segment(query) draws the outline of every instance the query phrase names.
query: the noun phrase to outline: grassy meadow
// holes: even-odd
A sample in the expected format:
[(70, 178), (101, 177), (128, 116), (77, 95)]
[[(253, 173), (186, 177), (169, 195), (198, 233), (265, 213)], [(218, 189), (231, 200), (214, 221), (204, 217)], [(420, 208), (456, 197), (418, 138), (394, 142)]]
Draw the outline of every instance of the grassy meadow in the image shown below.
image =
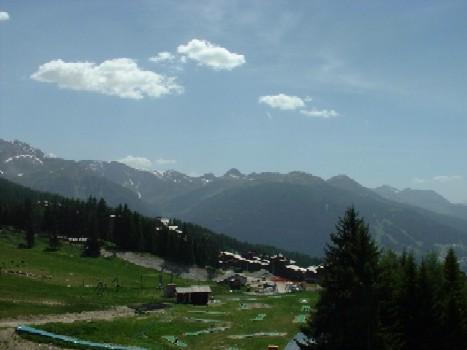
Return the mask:
[[(302, 300), (307, 299), (311, 305), (316, 301), (316, 294), (304, 292), (279, 297), (263, 296), (251, 296), (243, 294), (223, 295), (216, 296), (217, 304), (211, 304), (207, 306), (175, 305), (164, 310), (144, 315), (107, 321), (76, 322), (72, 324), (65, 324), (53, 323), (41, 326), (40, 328), (52, 332), (88, 340), (125, 345), (139, 346), (148, 349), (184, 349), (162, 338), (170, 335), (175, 337), (187, 345), (185, 349), (223, 349), (256, 350), (266, 349), (268, 344), (277, 344), (281, 350), (297, 332), (300, 324), (293, 322), (295, 316), (302, 313)], [(255, 334), (256, 333), (283, 333), (273, 336), (256, 334), (255, 336), (237, 340), (235, 336)], [(266, 307), (252, 308), (242, 308), (241, 305), (262, 304)], [(193, 335), (185, 334), (210, 329), (212, 333)], [(267, 314), (262, 321), (254, 320), (259, 313)], [(228, 327), (228, 329), (215, 332), (217, 328)]]
[[(305, 292), (276, 296), (253, 296), (242, 292), (232, 293), (225, 289), (212, 284), (214, 301), (207, 306), (179, 305), (169, 299), (161, 297), (161, 291), (155, 288), (159, 281), (159, 272), (137, 266), (116, 258), (81, 258), (80, 248), (64, 245), (56, 252), (47, 252), (45, 240), (39, 239), (34, 249), (17, 249), (23, 238), (18, 234), (2, 231), (0, 235), (0, 265), (2, 269), (0, 277), (0, 319), (17, 318), (33, 315), (63, 313), (105, 309), (112, 306), (156, 302), (168, 302), (168, 307), (162, 310), (113, 320), (77, 321), (73, 323), (51, 323), (40, 325), (40, 329), (86, 340), (124, 345), (139, 346), (146, 349), (184, 349), (169, 340), (178, 339), (178, 344), (186, 344), (186, 349), (222, 349), (255, 350), (266, 349), (268, 344), (276, 344), (282, 349), (299, 329), (300, 324), (293, 322), (297, 315), (307, 313), (303, 311), (305, 305), (313, 306), (317, 298), (317, 293)], [(174, 277), (174, 284), (187, 285), (199, 283)], [(257, 334), (243, 339), (239, 336), (256, 333), (278, 333), (272, 336)], [(107, 285), (106, 289), (100, 290), (95, 287), (100, 282)], [(198, 331), (207, 331), (197, 335), (185, 334)], [(255, 320), (259, 314), (266, 314), (262, 320)], [(164, 281), (169, 282), (170, 276), (164, 273)], [(35, 337), (27, 337), (36, 341), (45, 341)], [(120, 288), (115, 287), (117, 277)]]
[[(26, 315), (74, 312), (103, 309), (113, 306), (156, 301), (160, 299), (160, 291), (155, 288), (159, 283), (159, 272), (132, 264), (117, 258), (90, 258), (82, 257), (80, 248), (67, 245), (62, 245), (58, 251), (52, 252), (47, 251), (46, 240), (38, 238), (34, 249), (18, 249), (18, 244), (22, 243), (24, 239), (21, 235), (3, 230), (0, 234), (0, 318), (15, 317)], [(188, 285), (192, 283), (174, 276), (173, 281), (179, 285)], [(172, 278), (169, 274), (163, 274), (163, 280), (167, 282)], [(98, 288), (99, 281), (105, 288)]]

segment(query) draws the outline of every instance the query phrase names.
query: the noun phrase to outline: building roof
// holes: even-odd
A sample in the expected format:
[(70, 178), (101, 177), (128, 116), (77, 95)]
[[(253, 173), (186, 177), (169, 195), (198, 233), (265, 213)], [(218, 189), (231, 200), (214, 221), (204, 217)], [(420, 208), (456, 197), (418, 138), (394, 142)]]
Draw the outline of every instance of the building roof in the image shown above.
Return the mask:
[(304, 268), (300, 267), (296, 265), (286, 265), (286, 268), (296, 271), (304, 272), (307, 270)]
[(184, 294), (185, 293), (210, 293), (212, 292), (210, 287), (208, 286), (191, 286), (189, 287), (175, 287), (176, 293)]

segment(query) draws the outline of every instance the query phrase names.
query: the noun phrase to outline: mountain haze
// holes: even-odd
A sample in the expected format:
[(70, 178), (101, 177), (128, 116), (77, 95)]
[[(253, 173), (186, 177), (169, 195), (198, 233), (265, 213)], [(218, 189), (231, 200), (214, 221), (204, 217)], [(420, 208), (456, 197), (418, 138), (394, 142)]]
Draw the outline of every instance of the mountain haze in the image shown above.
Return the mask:
[(420, 207), (441, 214), (443, 214), (459, 218), (459, 219), (467, 220), (467, 205), (463, 204), (455, 204), (450, 202), (445, 198), (432, 190), (417, 190), (408, 188), (401, 190), (385, 185), (374, 189), (375, 192), (388, 199), (398, 202)]
[(397, 250), (412, 249), (419, 252), (442, 249), (454, 243), (459, 251), (467, 257), (467, 206), (452, 204), (434, 192), (407, 190), (399, 191), (386, 186), (375, 189), (366, 188), (345, 175), (339, 175), (326, 180), (307, 173), (296, 171), (285, 174), (271, 172), (243, 174), (236, 169), (231, 169), (221, 176), (210, 174), (194, 177), (172, 170), (164, 172), (138, 170), (121, 163), (89, 160), (75, 161), (47, 157), (44, 153), (22, 142), (0, 140), (0, 176), (35, 189), (57, 193), (78, 198), (86, 198), (90, 195), (103, 197), (112, 205), (125, 202), (133, 209), (149, 215), (167, 215), (190, 221), (250, 242), (276, 245), (284, 249), (294, 250), (313, 255), (322, 255), (324, 247), (337, 219), (349, 205), (354, 205), (370, 225), (370, 230), (380, 244)]

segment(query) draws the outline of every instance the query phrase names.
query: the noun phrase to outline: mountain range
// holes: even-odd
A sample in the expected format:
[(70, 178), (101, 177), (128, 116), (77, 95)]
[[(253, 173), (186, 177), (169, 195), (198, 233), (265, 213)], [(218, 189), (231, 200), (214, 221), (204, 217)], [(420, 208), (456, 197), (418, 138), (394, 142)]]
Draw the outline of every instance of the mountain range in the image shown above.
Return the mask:
[(254, 243), (271, 244), (282, 248), (320, 256), (339, 216), (343, 214), (346, 207), (354, 205), (370, 225), (370, 230), (379, 244), (400, 251), (404, 249), (420, 252), (435, 250), (439, 251), (454, 245), (460, 256), (467, 256), (467, 205), (451, 203), (436, 192), (410, 189), (398, 190), (389, 186), (382, 186), (374, 189), (366, 188), (347, 176), (339, 175), (326, 180), (304, 172), (296, 171), (285, 174), (270, 172), (243, 174), (235, 168), (220, 176), (210, 174), (194, 177), (172, 170), (163, 172), (138, 170), (116, 161), (81, 160), (77, 161), (49, 157), (40, 150), (20, 141), (0, 140), (0, 176), (34, 189), (82, 199), (92, 196), (105, 198), (110, 205), (126, 203), (133, 209), (147, 215), (171, 216), (199, 224), (239, 239)]

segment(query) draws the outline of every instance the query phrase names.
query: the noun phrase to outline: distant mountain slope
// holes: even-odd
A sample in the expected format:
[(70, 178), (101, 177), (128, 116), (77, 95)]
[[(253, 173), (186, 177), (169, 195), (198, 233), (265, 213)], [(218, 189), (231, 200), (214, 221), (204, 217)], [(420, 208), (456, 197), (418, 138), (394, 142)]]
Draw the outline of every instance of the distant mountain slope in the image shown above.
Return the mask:
[(417, 190), (408, 188), (401, 190), (385, 185), (374, 189), (376, 193), (385, 198), (401, 203), (408, 204), (419, 207), (441, 214), (456, 217), (463, 220), (467, 220), (467, 205), (461, 204), (453, 204), (443, 197), (434, 191), (430, 190)]
[[(137, 210), (145, 214), (153, 214), (157, 212), (157, 207), (148, 205), (139, 199), (135, 192), (122, 186), (99, 174), (86, 162), (78, 162), (56, 158), (49, 158), (41, 151), (19, 141), (8, 142), (0, 139), (0, 175), (10, 180), (36, 190), (56, 193), (68, 197), (83, 199), (93, 196), (105, 198), (110, 205), (117, 205), (121, 203), (127, 203), (133, 210)], [(96, 166), (104, 162), (93, 162)]]
[[(190, 235), (202, 245), (201, 251), (214, 255), (216, 260), (219, 252), (225, 250), (234, 251), (244, 254), (253, 251), (257, 252), (259, 255), (264, 254), (271, 256), (275, 254), (282, 254), (296, 261), (303, 266), (307, 266), (320, 263), (320, 259), (296, 252), (278, 248), (270, 245), (258, 244), (253, 244), (238, 240), (221, 233), (217, 233), (199, 225), (188, 222), (182, 222), (178, 219), (172, 218), (174, 225), (177, 225)], [(39, 203), (44, 201), (51, 203), (56, 202), (61, 203), (61, 207), (66, 208), (65, 212), (72, 213), (79, 213), (79, 210), (69, 210), (73, 208), (77, 209), (68, 201), (63, 196), (35, 190), (28, 188), (0, 177), (0, 226), (6, 222), (2, 220), (12, 219), (12, 217), (19, 218), (15, 215), (10, 215), (20, 208), (18, 214), (23, 215), (23, 205), (26, 199)], [(152, 235), (155, 231), (155, 226), (150, 224), (149, 231)], [(20, 215), (19, 220), (22, 224), (24, 218)], [(144, 245), (142, 249), (147, 251), (149, 247)], [(44, 227), (38, 223), (37, 227)]]
[(191, 177), (176, 171), (157, 172), (141, 171), (117, 162), (91, 161), (72, 161), (56, 158), (48, 158), (40, 151), (18, 141), (12, 142), (0, 140), (0, 175), (33, 188), (85, 199), (88, 195), (101, 196), (113, 205), (126, 201), (132, 209), (151, 215), (158, 214), (172, 216), (204, 225), (219, 232), (225, 232), (234, 237), (256, 243), (274, 244), (285, 249), (295, 250), (320, 256), (337, 219), (349, 205), (354, 205), (370, 224), (370, 230), (382, 245), (400, 250), (411, 249), (418, 251), (437, 250), (454, 243), (460, 250), (467, 249), (467, 216), (463, 214), (466, 206), (452, 204), (437, 194), (429, 191), (398, 190), (384, 186), (373, 190), (365, 187), (345, 175), (338, 175), (327, 180), (299, 171), (283, 174), (271, 172), (244, 174), (233, 168), (220, 177), (209, 174), (197, 177)]
[(411, 249), (418, 251), (428, 251), (440, 246), (455, 243), (467, 245), (467, 233), (445, 224), (437, 218), (433, 218), (430, 212), (416, 209), (386, 200), (375, 195), (371, 195), (371, 191), (367, 190), (363, 193), (357, 194), (331, 186), (325, 183), (312, 187), (300, 184), (280, 183), (259, 183), (228, 190), (200, 202), (189, 210), (179, 213), (183, 219), (194, 221), (217, 230), (230, 233), (236, 237), (254, 242), (269, 242), (275, 245), (316, 255), (321, 254), (337, 219), (349, 205), (354, 205), (370, 224), (371, 231), (382, 245), (398, 250)]

